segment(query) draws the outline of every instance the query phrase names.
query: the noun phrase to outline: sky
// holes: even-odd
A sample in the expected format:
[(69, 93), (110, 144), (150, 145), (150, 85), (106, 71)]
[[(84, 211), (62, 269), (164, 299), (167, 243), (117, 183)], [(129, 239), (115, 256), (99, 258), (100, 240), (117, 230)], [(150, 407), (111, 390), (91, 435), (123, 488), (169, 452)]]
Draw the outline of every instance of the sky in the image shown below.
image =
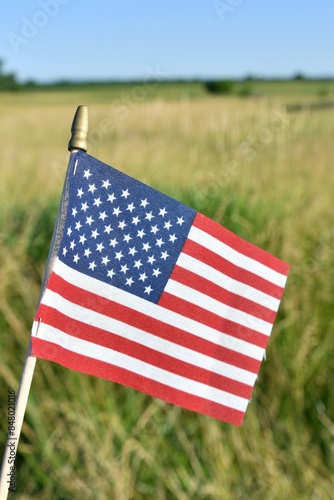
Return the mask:
[(311, 1), (304, 0), (107, 0), (2, 0), (0, 8), (0, 58), (5, 62), (4, 71), (15, 73), (21, 82), (32, 79), (41, 83), (64, 79), (79, 80), (145, 79), (159, 75), (159, 79), (190, 78), (242, 78), (249, 75), (265, 77), (290, 77), (299, 72), (309, 77), (334, 76), (334, 28), (334, 0)]

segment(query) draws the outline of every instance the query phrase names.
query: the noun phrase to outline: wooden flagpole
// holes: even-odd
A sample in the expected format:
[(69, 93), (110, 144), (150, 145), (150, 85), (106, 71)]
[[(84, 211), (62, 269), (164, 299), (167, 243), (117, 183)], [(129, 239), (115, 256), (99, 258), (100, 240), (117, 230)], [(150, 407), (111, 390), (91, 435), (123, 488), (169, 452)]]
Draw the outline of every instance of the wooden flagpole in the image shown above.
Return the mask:
[(0, 500), (6, 500), (9, 491), (15, 491), (16, 487), (16, 478), (15, 463), (17, 448), (21, 431), (25, 411), (30, 390), (31, 383), (34, 372), (36, 361), (35, 357), (30, 356), (30, 341), (28, 347), (28, 348), (23, 368), (15, 405), (8, 405), (8, 409), (14, 406), (15, 410), (11, 412), (11, 417), (15, 417), (9, 420), (9, 410), (8, 413), (8, 431), (0, 476)]
[[(16, 487), (16, 479), (15, 460), (24, 417), (29, 395), (36, 362), (36, 358), (31, 355), (31, 342), (29, 341), (28, 347), (15, 404), (8, 402), (8, 432), (0, 475), (0, 500), (6, 500), (8, 496), (8, 491), (15, 491)], [(76, 111), (71, 129), (71, 138), (69, 142), (68, 148), (72, 156), (77, 150), (87, 151), (88, 121), (88, 109), (84, 106), (79, 106)], [(41, 294), (45, 285), (45, 279), (44, 278)], [(51, 247), (49, 259), (52, 251)]]

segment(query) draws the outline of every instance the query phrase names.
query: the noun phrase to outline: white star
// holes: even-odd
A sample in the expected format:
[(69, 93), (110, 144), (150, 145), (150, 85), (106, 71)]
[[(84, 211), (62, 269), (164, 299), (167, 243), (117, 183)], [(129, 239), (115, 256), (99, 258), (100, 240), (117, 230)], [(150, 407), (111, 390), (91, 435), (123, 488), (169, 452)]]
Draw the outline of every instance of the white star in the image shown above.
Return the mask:
[(126, 197), (130, 196), (130, 194), (127, 188), (126, 190), (122, 190), (122, 194), (121, 197), (124, 197), (126, 199), (128, 198)]
[(82, 223), (81, 225), (80, 221), (78, 221), (75, 226), (76, 231), (77, 230), (80, 230), (81, 226), (82, 228)]
[(125, 221), (120, 221), (118, 225), (118, 229), (119, 228), (123, 230), (127, 224), (126, 225)]
[(134, 209), (135, 209), (135, 205), (134, 207), (133, 203), (129, 204), (128, 203), (127, 210), (130, 211), (131, 214)]
[(158, 277), (161, 272), (160, 273), (159, 268), (155, 269), (153, 271), (153, 276)]
[(112, 194), (108, 195), (108, 200), (106, 201), (111, 201), (109, 202), (113, 203), (113, 201), (117, 199), (114, 194), (113, 192)]
[(155, 226), (151, 226), (151, 231), (149, 232), (156, 234), (159, 230), (156, 224)]
[(63, 249), (63, 256), (66, 256), (67, 252), (67, 248), (65, 246)]
[(149, 203), (148, 203), (147, 199), (143, 199), (145, 200), (141, 200), (141, 202), (140, 206), (144, 207), (145, 209), (146, 207)]
[(95, 229), (96, 230), (92, 231), (92, 233), (91, 238), (92, 236), (95, 240), (99, 234), (97, 230)]
[(72, 250), (74, 249), (76, 245), (74, 239), (72, 242), (71, 240), (70, 247)]
[(148, 242), (146, 243), (144, 243), (143, 246), (143, 250), (145, 250), (147, 252), (151, 247)]
[(86, 217), (86, 225), (87, 223), (90, 227), (93, 221), (94, 223), (94, 219), (90, 216), (88, 217)]
[(96, 266), (97, 266), (94, 261), (90, 263), (89, 264), (89, 269), (93, 270), (93, 272)]
[(167, 222), (165, 222), (164, 227), (165, 229), (169, 230), (172, 225), (170, 222), (170, 220)]
[(101, 202), (100, 198), (101, 197), (94, 199), (94, 201), (93, 205), (99, 207), (100, 204), (102, 204), (102, 200)]
[(98, 245), (97, 243), (97, 248), (96, 250), (100, 252), (104, 249), (104, 247), (103, 243), (99, 243)]
[(80, 189), (82, 188), (78, 189), (77, 197), (81, 198), (83, 194), (84, 194), (82, 189)]
[(131, 239), (132, 241), (132, 238), (130, 236), (130, 234), (124, 235), (124, 242), (125, 240), (128, 244)]
[(157, 259), (154, 258), (154, 255), (150, 256), (148, 259), (148, 263), (152, 264), (153, 266), (153, 262)]
[(86, 202), (84, 203), (82, 203), (81, 206), (81, 210), (85, 212), (86, 212), (86, 211), (88, 208), (88, 206)]
[(137, 225), (140, 221), (140, 220), (138, 216), (134, 217), (133, 216), (132, 223), (133, 224)]
[(116, 215), (118, 217), (119, 214), (122, 213), (122, 212), (119, 207), (115, 208), (113, 210), (113, 215)]
[(84, 174), (83, 177), (85, 177), (86, 179), (90, 179), (89, 178), (92, 174), (91, 175), (89, 168), (88, 170), (84, 170)]
[(102, 186), (103, 187), (107, 189), (109, 189), (107, 188), (111, 185), (108, 178), (106, 181), (103, 181)]
[(95, 186), (95, 184), (91, 184), (90, 186), (89, 184), (89, 188), (88, 191), (92, 193), (93, 195), (96, 189), (97, 190), (97, 188)]
[(183, 226), (181, 225), (185, 222), (183, 216), (182, 217), (178, 217), (177, 220), (177, 224), (181, 226)]
[(164, 240), (163, 242), (162, 238), (158, 239), (156, 241), (156, 246), (160, 247), (159, 248), (164, 244)]
[(84, 254), (85, 257), (90, 257), (88, 256), (92, 253), (89, 248), (87, 249), (85, 249)]
[(128, 253), (133, 256), (136, 254), (134, 253), (138, 253), (136, 249), (134, 248), (136, 247), (131, 247), (133, 248), (130, 248)]
[(153, 212), (148, 212), (150, 213), (146, 213), (146, 215), (145, 219), (149, 220), (150, 222), (152, 218), (154, 218), (153, 214), (151, 213)]
[(106, 232), (109, 236), (109, 233), (113, 230), (110, 225), (106, 226), (105, 227), (104, 232)]
[(163, 209), (159, 209), (159, 216), (160, 214), (163, 218), (167, 213), (167, 212), (165, 208), (165, 206)]
[(119, 251), (118, 253), (117, 251), (115, 258), (120, 261), (122, 257), (123, 258), (124, 257), (121, 251)]
[(113, 278), (114, 274), (115, 276), (115, 271), (114, 273), (113, 269), (109, 270), (107, 273), (108, 277)]
[(125, 275), (126, 273), (129, 269), (126, 264), (125, 264), (121, 266), (121, 273), (122, 271)]
[(175, 234), (171, 235), (170, 234), (169, 241), (171, 241), (173, 243), (178, 239), (175, 235)]
[(140, 274), (139, 280), (144, 282), (147, 278), (146, 273), (141, 273), (143, 274)]
[(147, 293), (149, 296), (150, 294), (153, 290), (150, 286), (146, 287), (145, 288), (144, 294), (145, 293)]
[(103, 219), (102, 220), (104, 223), (104, 219), (108, 217), (105, 212), (105, 211), (101, 213), (99, 213), (99, 219)]
[(106, 256), (102, 258), (102, 264), (107, 265), (107, 263), (111, 260), (107, 257), (109, 256)]
[(126, 285), (132, 286), (131, 285), (133, 284), (133, 280), (131, 276), (130, 278), (127, 278), (126, 281)]
[(80, 258), (78, 254), (78, 253), (73, 257), (73, 260), (76, 264)]
[(134, 267), (138, 269), (143, 265), (141, 262), (141, 260), (136, 260), (138, 261), (135, 261)]
[(161, 258), (164, 260), (166, 260), (169, 255), (166, 250), (165, 252), (161, 252)]
[(72, 233), (72, 230), (70, 226), (67, 230), (67, 234), (69, 237)]
[(73, 209), (72, 207), (72, 216), (74, 216), (75, 217), (77, 213), (77, 210), (75, 206)]
[(87, 239), (85, 236), (86, 235), (81, 235), (80, 238), (79, 242), (83, 244), (84, 244)]
[(117, 240), (115, 238), (111, 240), (110, 241), (110, 246), (115, 247), (116, 245), (117, 244), (118, 244)]
[(137, 237), (140, 237), (141, 239), (147, 234), (142, 230), (138, 230), (137, 235)]

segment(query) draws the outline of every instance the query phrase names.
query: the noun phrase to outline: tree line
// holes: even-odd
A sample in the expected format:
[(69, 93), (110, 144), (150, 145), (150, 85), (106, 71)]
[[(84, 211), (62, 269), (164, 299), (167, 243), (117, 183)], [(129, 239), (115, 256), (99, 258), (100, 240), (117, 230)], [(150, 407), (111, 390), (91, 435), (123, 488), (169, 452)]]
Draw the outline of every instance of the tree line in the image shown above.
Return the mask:
[(0, 91), (15, 91), (19, 89), (19, 84), (17, 80), (16, 75), (13, 73), (6, 73), (3, 68), (4, 67), (4, 63), (0, 58)]

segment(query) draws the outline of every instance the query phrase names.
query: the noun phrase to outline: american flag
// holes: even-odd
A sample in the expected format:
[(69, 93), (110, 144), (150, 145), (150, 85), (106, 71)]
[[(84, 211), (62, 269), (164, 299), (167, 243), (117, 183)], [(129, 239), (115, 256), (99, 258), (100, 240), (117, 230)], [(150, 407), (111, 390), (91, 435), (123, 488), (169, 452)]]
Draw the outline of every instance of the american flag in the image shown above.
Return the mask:
[(97, 160), (79, 150), (73, 155), (69, 166), (63, 199), (62, 213), (58, 222), (53, 253), (46, 282), (35, 317), (32, 332), (32, 355), (59, 363), (68, 368), (114, 381), (174, 404), (238, 425), (242, 422), (261, 363), (287, 278), (288, 265), (235, 235), (198, 212)]

